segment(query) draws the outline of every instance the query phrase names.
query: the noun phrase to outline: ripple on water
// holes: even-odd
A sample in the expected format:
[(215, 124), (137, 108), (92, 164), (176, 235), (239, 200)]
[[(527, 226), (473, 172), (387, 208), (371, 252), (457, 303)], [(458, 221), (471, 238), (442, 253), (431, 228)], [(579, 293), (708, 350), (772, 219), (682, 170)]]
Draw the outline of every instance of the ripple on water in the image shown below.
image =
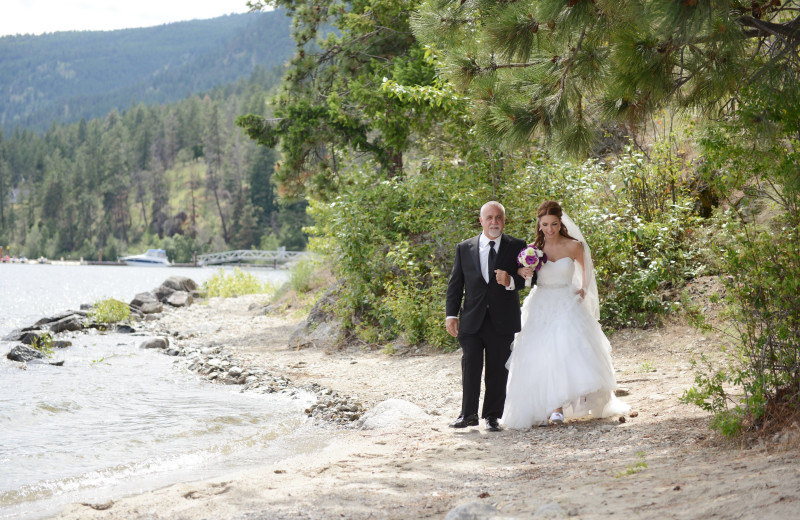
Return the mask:
[(50, 414), (65, 413), (73, 412), (78, 410), (82, 407), (76, 401), (62, 401), (57, 403), (44, 402), (36, 403), (35, 410), (45, 412)]

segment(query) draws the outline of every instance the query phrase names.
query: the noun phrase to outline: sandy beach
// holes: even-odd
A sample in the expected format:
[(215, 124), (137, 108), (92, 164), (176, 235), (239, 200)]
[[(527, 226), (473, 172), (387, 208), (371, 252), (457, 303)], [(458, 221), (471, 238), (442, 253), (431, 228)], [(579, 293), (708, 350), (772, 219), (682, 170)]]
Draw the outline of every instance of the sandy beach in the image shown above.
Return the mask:
[[(757, 442), (734, 444), (709, 431), (709, 416), (697, 407), (681, 404), (678, 399), (692, 383), (691, 355), (714, 351), (717, 339), (676, 320), (654, 330), (624, 330), (610, 335), (621, 398), (633, 407), (625, 419), (573, 420), (558, 426), (488, 432), (484, 425), (457, 431), (448, 427), (460, 409), (460, 353), (443, 353), (423, 348), (396, 346), (390, 350), (357, 343), (343, 348), (312, 341), (300, 342), (292, 333), (305, 317), (289, 313), (267, 313), (264, 295), (226, 299), (215, 299), (167, 312), (150, 325), (154, 332), (170, 333), (175, 343), (215, 344), (246, 367), (255, 367), (300, 387), (314, 383), (343, 395), (377, 418), (385, 406), (394, 411), (369, 427), (312, 419), (329, 432), (330, 442), (323, 450), (216, 479), (180, 484), (103, 504), (70, 504), (59, 519), (378, 519), (443, 518), (458, 507), (469, 505), (479, 516), (462, 515), (457, 518), (638, 518), (788, 519), (800, 517), (799, 425)], [(417, 412), (403, 415), (397, 411), (406, 409)]]

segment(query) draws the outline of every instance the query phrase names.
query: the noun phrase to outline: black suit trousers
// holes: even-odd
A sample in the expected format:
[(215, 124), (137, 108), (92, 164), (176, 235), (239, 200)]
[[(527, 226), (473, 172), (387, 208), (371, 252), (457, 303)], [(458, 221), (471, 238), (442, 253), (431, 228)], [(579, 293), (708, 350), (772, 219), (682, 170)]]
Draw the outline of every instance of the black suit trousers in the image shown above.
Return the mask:
[(503, 334), (494, 328), (488, 311), (477, 333), (459, 334), (458, 339), (462, 349), (462, 417), (478, 413), (481, 385), (481, 375), (483, 371), (485, 358), (485, 390), (481, 418), (493, 417), (501, 418), (505, 402), (508, 371), (505, 366), (511, 352), (510, 348), (514, 338), (514, 334)]

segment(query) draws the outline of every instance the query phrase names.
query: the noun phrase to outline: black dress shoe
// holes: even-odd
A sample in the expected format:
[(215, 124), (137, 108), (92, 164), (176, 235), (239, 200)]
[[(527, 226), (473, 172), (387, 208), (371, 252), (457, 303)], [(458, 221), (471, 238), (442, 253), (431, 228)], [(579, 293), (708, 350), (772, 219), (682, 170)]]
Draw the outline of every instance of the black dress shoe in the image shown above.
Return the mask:
[(492, 432), (501, 431), (501, 427), (500, 426), (497, 418), (491, 416), (486, 418), (486, 422), (488, 431), (494, 431)]
[(453, 428), (463, 428), (471, 426), (475, 426), (479, 425), (479, 420), (477, 414), (471, 414), (473, 415), (459, 417), (456, 421), (448, 425)]

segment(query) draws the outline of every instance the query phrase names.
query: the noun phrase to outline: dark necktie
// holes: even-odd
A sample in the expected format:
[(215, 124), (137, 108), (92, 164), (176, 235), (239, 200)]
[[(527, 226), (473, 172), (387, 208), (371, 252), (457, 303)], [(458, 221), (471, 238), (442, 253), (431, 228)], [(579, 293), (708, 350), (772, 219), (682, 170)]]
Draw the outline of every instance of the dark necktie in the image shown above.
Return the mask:
[(495, 242), (490, 240), (489, 244), (490, 248), (488, 258), (488, 274), (490, 282), (495, 277), (494, 273), (496, 262), (496, 257), (497, 255), (494, 248)]

